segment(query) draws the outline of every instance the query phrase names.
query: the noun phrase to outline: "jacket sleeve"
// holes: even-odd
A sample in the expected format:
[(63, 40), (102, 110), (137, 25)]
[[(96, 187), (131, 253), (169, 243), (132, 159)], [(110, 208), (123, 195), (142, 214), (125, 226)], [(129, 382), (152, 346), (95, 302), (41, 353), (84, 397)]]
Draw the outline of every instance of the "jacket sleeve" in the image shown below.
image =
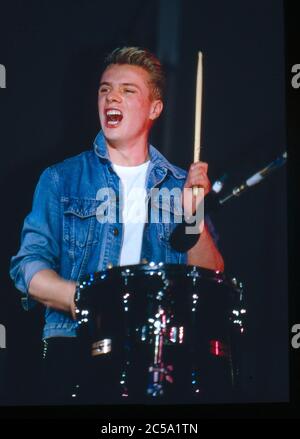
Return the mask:
[(40, 177), (34, 193), (32, 209), (25, 219), (21, 235), (21, 245), (17, 255), (12, 257), (10, 265), (10, 275), (17, 289), (23, 293), (22, 304), (24, 309), (28, 310), (36, 303), (29, 295), (28, 291), (30, 282), (33, 276), (39, 271), (45, 269), (51, 269), (58, 271), (59, 267), (60, 245), (59, 246), (60, 234), (60, 206), (59, 183), (57, 171), (52, 167), (45, 170)]

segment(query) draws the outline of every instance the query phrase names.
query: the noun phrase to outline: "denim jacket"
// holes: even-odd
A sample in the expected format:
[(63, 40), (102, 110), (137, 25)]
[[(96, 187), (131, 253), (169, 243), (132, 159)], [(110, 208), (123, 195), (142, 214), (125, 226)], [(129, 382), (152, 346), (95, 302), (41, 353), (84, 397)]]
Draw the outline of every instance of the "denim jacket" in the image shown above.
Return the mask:
[[(11, 260), (10, 274), (16, 286), (24, 295), (22, 299), (23, 307), (28, 310), (35, 302), (28, 294), (29, 284), (34, 274), (43, 269), (52, 269), (65, 279), (77, 281), (89, 273), (105, 270), (109, 264), (118, 265), (122, 242), (122, 222), (118, 221), (114, 223), (100, 221), (96, 211), (103, 200), (96, 199), (98, 190), (105, 187), (112, 188), (118, 196), (114, 201), (118, 207), (119, 177), (113, 170), (102, 131), (100, 131), (94, 142), (94, 148), (47, 168), (41, 175), (34, 194), (32, 210), (25, 219), (21, 236), (21, 246), (19, 252)], [(170, 234), (175, 226), (174, 219), (176, 215), (171, 204), (165, 207), (170, 210), (170, 222), (145, 223), (141, 255), (141, 260), (145, 259), (149, 261), (182, 264), (187, 263), (187, 254), (178, 252), (172, 249), (169, 243)], [(182, 189), (186, 179), (187, 172), (170, 164), (151, 144), (149, 148), (150, 162), (146, 177), (146, 190), (148, 197), (152, 188), (177, 188)], [(47, 306), (45, 314), (45, 322), (43, 338), (58, 336), (76, 336), (77, 324), (68, 313), (57, 311)]]

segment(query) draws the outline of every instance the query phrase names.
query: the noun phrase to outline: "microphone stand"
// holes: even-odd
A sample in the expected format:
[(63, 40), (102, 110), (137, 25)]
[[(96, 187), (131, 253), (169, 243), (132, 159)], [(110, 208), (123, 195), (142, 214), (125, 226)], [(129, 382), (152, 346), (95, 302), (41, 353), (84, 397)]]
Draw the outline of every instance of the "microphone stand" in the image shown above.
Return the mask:
[(232, 198), (240, 196), (246, 190), (251, 187), (259, 183), (268, 176), (274, 171), (278, 169), (285, 164), (287, 158), (287, 154), (286, 150), (283, 154), (264, 168), (253, 175), (240, 185), (233, 188), (230, 194), (223, 198), (219, 200), (220, 207), (221, 206)]
[[(254, 174), (241, 184), (233, 188), (229, 194), (222, 198), (219, 195), (223, 188), (223, 181), (226, 176), (214, 183), (211, 190), (201, 202), (196, 211), (199, 211), (203, 208), (202, 203), (205, 203), (205, 214), (210, 213), (218, 209), (230, 200), (230, 199), (238, 197), (248, 189), (253, 186), (254, 186), (262, 181), (274, 171), (278, 169), (286, 163), (287, 157), (287, 152), (285, 151), (284, 153), (261, 170)], [(171, 234), (170, 239), (170, 244), (172, 248), (179, 252), (186, 252), (196, 244), (200, 236), (200, 233), (187, 234), (185, 229), (188, 227), (194, 226), (196, 219), (193, 223), (186, 221), (183, 215), (183, 221), (177, 225)], [(197, 213), (194, 217), (197, 218)]]

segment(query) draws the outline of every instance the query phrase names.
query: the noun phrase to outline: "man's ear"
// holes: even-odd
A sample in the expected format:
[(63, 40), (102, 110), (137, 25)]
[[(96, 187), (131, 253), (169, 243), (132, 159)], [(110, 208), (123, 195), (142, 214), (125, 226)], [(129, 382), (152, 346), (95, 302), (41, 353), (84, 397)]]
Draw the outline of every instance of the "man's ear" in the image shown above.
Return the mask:
[(163, 109), (163, 102), (160, 100), (154, 100), (151, 105), (150, 114), (149, 116), (150, 120), (154, 120), (153, 121), (159, 117)]

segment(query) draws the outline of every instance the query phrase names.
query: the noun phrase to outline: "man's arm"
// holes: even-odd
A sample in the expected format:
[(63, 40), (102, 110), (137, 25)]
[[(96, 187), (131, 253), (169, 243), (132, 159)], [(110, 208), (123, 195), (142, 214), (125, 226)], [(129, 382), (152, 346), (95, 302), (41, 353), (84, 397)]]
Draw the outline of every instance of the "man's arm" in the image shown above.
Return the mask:
[(222, 272), (224, 271), (224, 261), (222, 256), (216, 246), (206, 226), (204, 226), (203, 230), (195, 246), (191, 248), (188, 252), (188, 265), (196, 265), (205, 268), (213, 270), (218, 270)]
[(17, 288), (24, 294), (26, 299), (23, 303), (24, 308), (28, 309), (35, 303), (35, 299), (44, 304), (63, 311), (72, 312), (72, 297), (74, 297), (75, 286), (75, 282), (65, 280), (58, 275), (60, 262), (60, 235), (61, 219), (59, 177), (56, 173), (53, 168), (47, 168), (42, 174), (36, 187), (33, 200), (32, 212), (25, 218), (21, 238), (21, 245), (18, 254), (11, 259), (10, 274)]
[(75, 307), (74, 298), (76, 286), (76, 282), (72, 281), (68, 281), (59, 276), (54, 270), (48, 269), (43, 269), (45, 270), (38, 271), (32, 278), (29, 285), (29, 293), (31, 297), (45, 305), (58, 310), (68, 312), (72, 315), (73, 319), (75, 319)]
[[(203, 197), (209, 193), (211, 185), (207, 175), (208, 167), (207, 163), (202, 162), (198, 162), (191, 165), (188, 174), (184, 189), (183, 205), (184, 211), (188, 216), (195, 212), (200, 203), (203, 201)], [(199, 226), (199, 230), (201, 233), (200, 237), (194, 247), (191, 248), (188, 252), (188, 264), (195, 265), (205, 268), (215, 270), (224, 271), (224, 263), (223, 258), (216, 246), (208, 228), (202, 220)], [(204, 189), (204, 191), (199, 191), (198, 195), (194, 198), (192, 190), (194, 186), (199, 187)]]

